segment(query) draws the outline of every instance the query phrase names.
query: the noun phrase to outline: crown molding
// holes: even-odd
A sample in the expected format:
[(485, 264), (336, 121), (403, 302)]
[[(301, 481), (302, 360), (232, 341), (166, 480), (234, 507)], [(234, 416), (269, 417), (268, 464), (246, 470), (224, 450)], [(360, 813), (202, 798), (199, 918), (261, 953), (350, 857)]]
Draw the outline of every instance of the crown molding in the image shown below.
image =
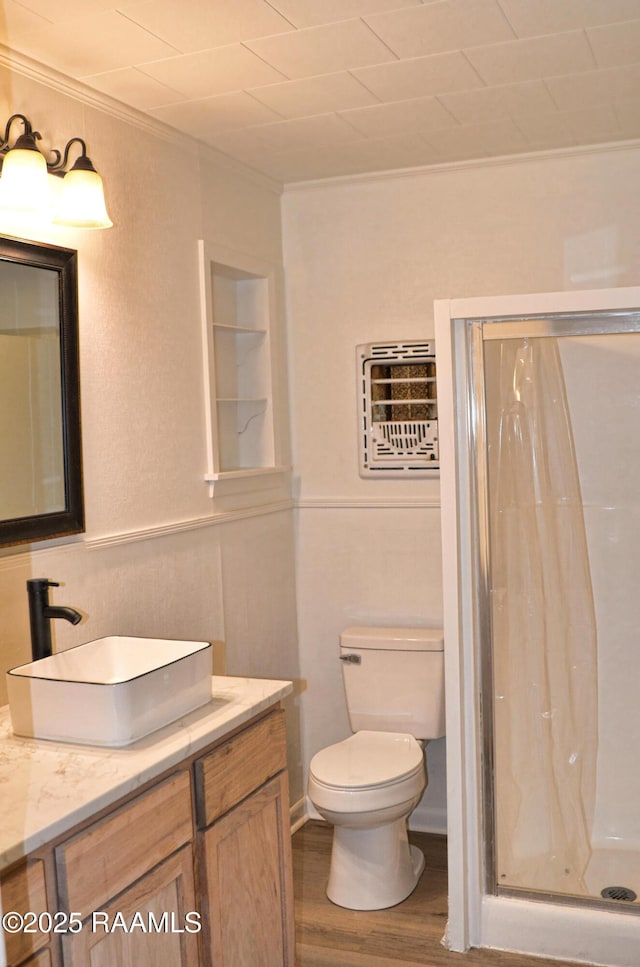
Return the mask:
[(561, 159), (620, 151), (637, 150), (640, 146), (640, 139), (628, 140), (529, 152), (411, 167), (330, 177), (296, 182), (289, 182), (284, 185), (284, 194), (290, 194), (296, 192), (345, 185), (380, 182), (392, 179), (409, 178), (419, 175), (435, 175), (455, 171), (462, 171), (490, 167), (505, 167), (556, 159)]
[(162, 140), (184, 146), (185, 141), (191, 144), (194, 154), (198, 153), (220, 169), (248, 180), (273, 193), (281, 196), (283, 188), (281, 183), (206, 144), (198, 139), (90, 87), (5, 45), (0, 44), (0, 65), (42, 84), (114, 118), (129, 124)]

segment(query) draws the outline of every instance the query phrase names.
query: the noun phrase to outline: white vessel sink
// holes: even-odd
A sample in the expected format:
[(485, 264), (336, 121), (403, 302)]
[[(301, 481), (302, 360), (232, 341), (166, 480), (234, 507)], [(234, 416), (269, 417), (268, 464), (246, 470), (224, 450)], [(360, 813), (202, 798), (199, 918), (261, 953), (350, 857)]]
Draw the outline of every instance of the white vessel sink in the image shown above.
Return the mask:
[(203, 642), (116, 636), (98, 639), (7, 671), (7, 678), (10, 712), (14, 732), (21, 736), (111, 747), (127, 745), (207, 703), (211, 698), (212, 652), (211, 643)]

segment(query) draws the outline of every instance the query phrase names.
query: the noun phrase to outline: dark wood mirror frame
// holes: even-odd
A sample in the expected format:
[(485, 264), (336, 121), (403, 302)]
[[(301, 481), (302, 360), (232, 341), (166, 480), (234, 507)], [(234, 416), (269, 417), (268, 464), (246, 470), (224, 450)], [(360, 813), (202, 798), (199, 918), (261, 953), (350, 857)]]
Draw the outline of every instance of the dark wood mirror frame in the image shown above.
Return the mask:
[[(60, 382), (62, 409), (62, 432), (64, 479), (64, 508), (53, 512), (9, 519), (0, 519), (0, 546), (4, 546), (42, 540), (84, 532), (84, 509), (81, 436), (77, 283), (77, 252), (71, 249), (0, 236), (0, 264), (7, 261), (44, 269), (57, 273), (58, 313), (60, 332)], [(1, 476), (10, 473), (10, 464), (0, 456), (3, 468)]]

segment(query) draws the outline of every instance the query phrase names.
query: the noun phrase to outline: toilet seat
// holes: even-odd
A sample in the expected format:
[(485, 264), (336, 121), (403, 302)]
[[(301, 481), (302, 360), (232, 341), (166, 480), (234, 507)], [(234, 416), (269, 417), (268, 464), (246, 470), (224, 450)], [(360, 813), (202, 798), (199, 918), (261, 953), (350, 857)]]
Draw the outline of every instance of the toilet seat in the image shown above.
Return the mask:
[(361, 731), (342, 741), (321, 750), (313, 756), (310, 765), (310, 775), (316, 783), (327, 789), (361, 791), (379, 789), (403, 783), (424, 771), (424, 759), (422, 746), (411, 734)]

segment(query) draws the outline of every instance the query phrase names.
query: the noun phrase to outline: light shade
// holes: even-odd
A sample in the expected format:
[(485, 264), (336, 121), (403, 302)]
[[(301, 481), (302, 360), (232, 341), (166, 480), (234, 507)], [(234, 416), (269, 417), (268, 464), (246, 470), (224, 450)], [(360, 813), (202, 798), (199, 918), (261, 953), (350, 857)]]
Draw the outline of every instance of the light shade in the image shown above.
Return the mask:
[(72, 169), (64, 176), (53, 220), (57, 224), (82, 228), (107, 228), (113, 225), (106, 209), (102, 179), (93, 167), (79, 166), (77, 162)]
[[(35, 143), (41, 139), (40, 132), (34, 131), (28, 118), (22, 114), (13, 114), (7, 121), (3, 138), (0, 134), (0, 210), (27, 216), (30, 222), (34, 214), (38, 220), (53, 221), (58, 224), (72, 227), (97, 229), (108, 228), (113, 224), (106, 210), (102, 180), (88, 156), (85, 141), (77, 136), (67, 142), (63, 153), (51, 147), (49, 154), (53, 157), (49, 162)], [(22, 123), (23, 131), (11, 148), (9, 144), (12, 126), (18, 122)], [(70, 149), (77, 144), (82, 152), (71, 169), (67, 170)]]
[(44, 156), (37, 150), (15, 147), (7, 152), (3, 160), (0, 182), (0, 208), (17, 212), (40, 212), (47, 209), (50, 203), (47, 165)]

